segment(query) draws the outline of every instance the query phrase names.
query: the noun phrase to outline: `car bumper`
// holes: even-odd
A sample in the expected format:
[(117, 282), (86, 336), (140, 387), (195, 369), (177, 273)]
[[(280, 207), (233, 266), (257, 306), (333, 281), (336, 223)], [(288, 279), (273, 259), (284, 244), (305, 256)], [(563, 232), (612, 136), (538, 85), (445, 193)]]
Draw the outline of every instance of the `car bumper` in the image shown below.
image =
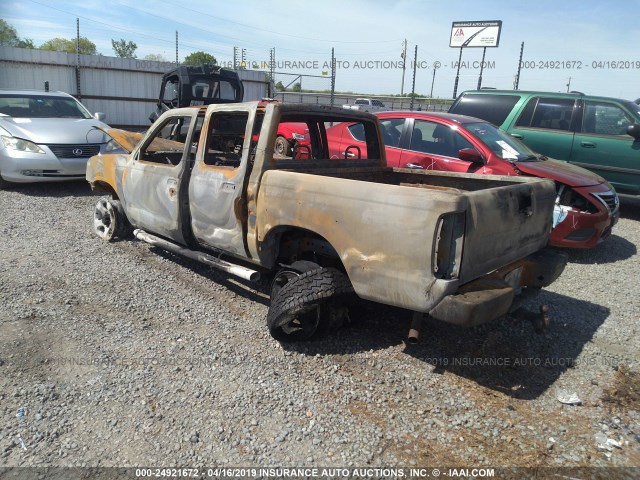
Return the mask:
[(486, 276), (464, 285), (454, 294), (447, 296), (433, 309), (428, 313), (431, 317), (444, 322), (466, 327), (482, 324), (496, 319), (508, 313), (513, 309), (516, 298), (525, 292), (527, 288), (541, 288), (550, 284), (558, 278), (566, 266), (567, 260), (567, 254), (548, 249), (544, 249), (498, 270)]
[(605, 186), (599, 187), (585, 187), (572, 189), (588, 200), (591, 211), (583, 211), (572, 208), (568, 210), (565, 218), (554, 227), (549, 238), (549, 244), (554, 247), (571, 248), (592, 248), (608, 237), (619, 218), (619, 209), (617, 205), (611, 211), (606, 205), (594, 198), (593, 193), (605, 193), (600, 191), (603, 187), (609, 193)]
[(3, 180), (18, 183), (48, 182), (55, 181), (62, 181), (84, 179), (86, 174), (86, 166), (89, 158), (59, 158), (50, 153), (42, 154), (27, 154), (20, 151), (8, 156), (5, 150), (0, 152), (0, 174)]

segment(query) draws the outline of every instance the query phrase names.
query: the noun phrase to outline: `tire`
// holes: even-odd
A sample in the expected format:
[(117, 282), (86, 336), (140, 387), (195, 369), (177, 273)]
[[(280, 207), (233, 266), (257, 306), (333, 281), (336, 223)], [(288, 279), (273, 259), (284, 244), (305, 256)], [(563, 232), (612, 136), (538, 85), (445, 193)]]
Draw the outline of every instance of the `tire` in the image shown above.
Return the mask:
[(355, 294), (348, 277), (336, 269), (319, 267), (305, 272), (291, 279), (272, 294), (271, 303), (267, 317), (267, 324), (270, 334), (277, 340), (286, 342), (308, 340), (320, 331), (326, 331), (335, 319), (335, 313), (340, 311), (342, 305)]
[(131, 236), (133, 230), (127, 218), (120, 201), (111, 199), (110, 197), (101, 197), (96, 204), (94, 211), (93, 225), (94, 231), (99, 237), (106, 241), (110, 242), (116, 239), (123, 239)]
[(311, 261), (301, 260), (293, 263), (289, 266), (282, 268), (275, 276), (271, 284), (271, 291), (270, 295), (272, 300), (278, 293), (280, 289), (290, 281), (296, 278), (300, 275), (311, 270), (320, 269), (319, 265)]
[(279, 136), (276, 138), (274, 151), (279, 155), (286, 156), (291, 156), (292, 152), (292, 147), (290, 143), (287, 139), (282, 136)]

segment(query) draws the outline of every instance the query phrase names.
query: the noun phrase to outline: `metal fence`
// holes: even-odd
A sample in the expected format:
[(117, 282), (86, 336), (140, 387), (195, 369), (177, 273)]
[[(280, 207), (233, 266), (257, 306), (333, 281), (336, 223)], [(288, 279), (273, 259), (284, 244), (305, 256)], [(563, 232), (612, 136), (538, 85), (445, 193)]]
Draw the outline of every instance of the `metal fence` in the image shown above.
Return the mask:
[[(370, 98), (380, 100), (390, 110), (410, 110), (411, 104), (411, 97), (372, 96), (349, 94), (334, 94), (334, 106), (341, 106), (347, 104), (354, 104), (356, 98)], [(274, 97), (284, 103), (302, 103), (324, 105), (331, 105), (331, 93), (286, 92), (277, 92)], [(453, 100), (448, 99), (438, 99), (421, 98), (413, 100), (413, 110), (447, 112)]]
[[(175, 67), (175, 63), (120, 58), (97, 55), (80, 55), (31, 49), (0, 46), (0, 88), (15, 89), (32, 89), (43, 90), (46, 81), (51, 91), (62, 91), (74, 95), (92, 112), (100, 111), (106, 113), (106, 122), (115, 127), (133, 129), (146, 129), (149, 125), (149, 115), (158, 99), (162, 75)], [(257, 100), (268, 96), (269, 77), (266, 72), (250, 70), (240, 70), (239, 74), (244, 84), (244, 101)]]

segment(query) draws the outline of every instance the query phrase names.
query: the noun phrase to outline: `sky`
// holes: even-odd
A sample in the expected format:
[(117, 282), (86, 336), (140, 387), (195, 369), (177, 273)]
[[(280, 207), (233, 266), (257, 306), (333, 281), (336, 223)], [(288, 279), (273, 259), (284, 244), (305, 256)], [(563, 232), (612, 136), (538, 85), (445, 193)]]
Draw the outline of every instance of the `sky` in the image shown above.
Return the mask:
[[(574, 90), (588, 94), (633, 99), (640, 97), (640, 55), (636, 47), (640, 26), (635, 13), (640, 11), (640, 0), (629, 0), (612, 7), (610, 3), (593, 0), (540, 0), (536, 1), (464, 0), (326, 0), (320, 1), (263, 0), (209, 1), (129, 0), (0, 0), (0, 17), (16, 28), (20, 38), (31, 38), (37, 46), (54, 37), (76, 38), (76, 18), (80, 23), (80, 34), (96, 44), (98, 52), (106, 56), (115, 56), (110, 39), (132, 41), (139, 45), (135, 55), (159, 54), (169, 61), (175, 61), (177, 30), (179, 60), (196, 50), (210, 53), (224, 66), (233, 64), (234, 47), (245, 50), (246, 61), (267, 69), (271, 48), (275, 49), (277, 79), (285, 85), (301, 81), (303, 89), (329, 89), (331, 52), (333, 47), (337, 63), (336, 90), (370, 94), (406, 94), (412, 91), (414, 53), (417, 45), (416, 93), (443, 98), (452, 98), (460, 49), (449, 47), (453, 21), (502, 20), (499, 47), (487, 49), (481, 86), (512, 89), (517, 75), (521, 45), (525, 42), (519, 84), (521, 90), (563, 91)], [(465, 48), (462, 53), (457, 93), (477, 87), (483, 48)], [(402, 84), (401, 52), (407, 40), (407, 66)]]

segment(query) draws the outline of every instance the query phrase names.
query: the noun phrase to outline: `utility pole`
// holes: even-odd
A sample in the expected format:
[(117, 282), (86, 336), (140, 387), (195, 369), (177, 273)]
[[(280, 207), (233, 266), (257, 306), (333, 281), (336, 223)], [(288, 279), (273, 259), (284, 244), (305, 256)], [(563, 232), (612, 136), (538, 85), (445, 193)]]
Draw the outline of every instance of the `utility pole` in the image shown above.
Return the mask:
[[(270, 79), (268, 89), (268, 94), (269, 98), (275, 98), (275, 47), (270, 50), (270, 73), (269, 75)], [(273, 86), (274, 90), (272, 93), (272, 87)]]
[(176, 29), (176, 62), (176, 66), (179, 66), (178, 46), (178, 32)]
[(416, 71), (417, 65), (417, 55), (418, 47), (416, 44), (415, 48), (414, 61), (413, 74), (412, 91), (410, 105), (410, 111), (413, 111), (414, 102), (415, 94)]
[(434, 62), (433, 71), (432, 82), (430, 94), (430, 98), (433, 98), (433, 91), (436, 73), (438, 67)]
[(331, 90), (330, 105), (334, 107), (335, 97), (335, 91), (336, 69), (336, 61), (334, 53), (334, 48), (332, 48), (331, 53)]
[(524, 42), (522, 42), (521, 45), (520, 55), (519, 60), (517, 72), (514, 84), (514, 90), (518, 90), (519, 86), (519, 82), (522, 63), (523, 54), (524, 46)]
[(406, 38), (403, 43), (403, 50), (401, 54), (401, 58), (403, 59), (402, 76), (401, 91), (401, 96), (403, 96), (404, 92), (404, 81), (405, 77), (406, 61), (407, 41)]
[(572, 79), (571, 75), (568, 79), (568, 83), (566, 84), (567, 90), (567, 94), (570, 91), (571, 77)]

